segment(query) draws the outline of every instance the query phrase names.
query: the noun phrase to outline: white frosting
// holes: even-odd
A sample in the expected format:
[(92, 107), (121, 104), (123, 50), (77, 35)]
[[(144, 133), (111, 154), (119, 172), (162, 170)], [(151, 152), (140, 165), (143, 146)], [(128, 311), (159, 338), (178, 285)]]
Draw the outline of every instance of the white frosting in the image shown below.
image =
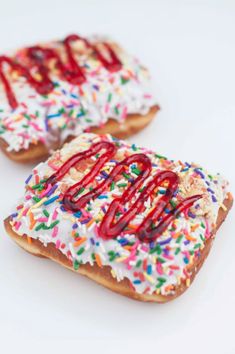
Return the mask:
[[(53, 135), (62, 142), (70, 135), (78, 135), (88, 128), (94, 126), (99, 126), (107, 122), (108, 118), (113, 118), (121, 123), (128, 114), (136, 113), (145, 115), (156, 103), (152, 93), (148, 72), (136, 59), (119, 49), (117, 54), (123, 65), (121, 70), (112, 73), (105, 69), (99, 61), (87, 54), (81, 55), (77, 54), (76, 58), (79, 64), (84, 70), (86, 77), (86, 82), (79, 87), (71, 84), (61, 79), (52, 72), (50, 78), (58, 86), (46, 97), (39, 94), (28, 84), (24, 78), (14, 73), (8, 78), (19, 105), (13, 112), (10, 107), (2, 85), (0, 92), (0, 136), (9, 144), (8, 151), (27, 149), (30, 143), (40, 141), (50, 144)], [(22, 64), (26, 61), (24, 51), (18, 51), (14, 57)], [(50, 43), (49, 46), (61, 50), (59, 43)], [(4, 66), (6, 73), (8, 68)]]
[[(13, 229), (20, 235), (26, 234), (33, 238), (40, 240), (45, 246), (49, 243), (55, 244), (61, 252), (74, 262), (75, 266), (79, 263), (88, 263), (92, 265), (97, 261), (92, 254), (97, 254), (102, 264), (111, 267), (113, 276), (120, 280), (128, 278), (138, 293), (146, 292), (150, 294), (156, 291), (164, 295), (171, 294), (176, 286), (183, 280), (189, 279), (188, 265), (192, 264), (199, 255), (205, 244), (206, 239), (210, 237), (214, 229), (219, 210), (227, 194), (227, 182), (218, 175), (209, 178), (207, 171), (194, 164), (190, 165), (175, 161), (160, 158), (151, 151), (121, 142), (114, 160), (122, 160), (124, 154), (144, 153), (153, 161), (151, 176), (144, 182), (145, 186), (158, 171), (169, 169), (179, 174), (180, 180), (179, 190), (173, 201), (177, 204), (183, 198), (197, 194), (203, 194), (203, 198), (195, 204), (188, 218), (182, 213), (152, 245), (140, 242), (134, 232), (134, 231), (111, 240), (104, 240), (97, 235), (97, 227), (104, 216), (104, 210), (117, 195), (121, 195), (126, 187), (122, 187), (127, 181), (123, 176), (117, 181), (113, 190), (109, 190), (89, 203), (82, 211), (82, 217), (61, 210), (61, 205), (57, 200), (48, 205), (38, 205), (32, 198), (36, 190), (27, 189), (24, 196), (18, 204), (24, 207), (18, 210), (18, 215), (13, 216)], [(29, 182), (29, 186), (34, 186), (37, 174), (41, 180), (49, 176), (71, 156), (90, 147), (92, 143), (102, 140), (94, 134), (84, 134), (65, 145), (60, 152), (56, 152), (47, 162), (39, 164), (34, 170), (34, 175)], [(58, 183), (58, 187), (48, 199), (64, 193), (67, 188), (80, 180), (82, 176), (88, 172), (89, 168), (82, 173), (78, 170), (71, 168), (69, 173)], [(139, 225), (154, 204), (149, 198), (145, 204), (145, 210), (138, 215), (131, 221), (131, 225)], [(56, 236), (53, 232), (54, 228), (35, 230), (43, 222), (48, 228), (53, 222), (58, 220)], [(115, 165), (115, 161), (111, 159), (102, 170), (109, 174)], [(74, 237), (75, 230), (82, 237), (86, 238), (83, 243), (77, 246)], [(30, 211), (36, 221), (35, 227), (31, 228)], [(127, 171), (133, 178), (137, 178), (132, 169), (132, 165)], [(99, 174), (96, 179), (96, 183), (102, 180), (103, 176)], [(132, 247), (127, 248), (122, 243), (122, 239)], [(87, 219), (94, 220), (87, 224), (82, 223)], [(133, 200), (126, 205), (127, 211), (133, 202)], [(140, 282), (136, 273), (142, 273)], [(111, 137), (107, 136), (108, 140), (113, 141)], [(49, 216), (45, 217), (45, 209)], [(72, 228), (76, 223), (76, 229)], [(115, 253), (115, 259), (111, 256)], [(147, 268), (143, 267), (146, 262)], [(89, 190), (85, 189), (84, 194)]]

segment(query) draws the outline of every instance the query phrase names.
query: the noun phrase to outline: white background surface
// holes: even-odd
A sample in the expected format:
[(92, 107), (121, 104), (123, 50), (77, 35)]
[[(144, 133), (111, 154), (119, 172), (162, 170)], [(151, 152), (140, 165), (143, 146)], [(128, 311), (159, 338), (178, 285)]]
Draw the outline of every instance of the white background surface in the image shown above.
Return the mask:
[[(73, 31), (83, 35), (95, 33), (108, 34), (120, 42), (131, 52), (142, 59), (143, 63), (151, 69), (156, 93), (162, 109), (153, 124), (131, 140), (152, 148), (169, 157), (199, 162), (213, 172), (219, 171), (229, 179), (233, 193), (235, 192), (235, 168), (234, 164), (235, 134), (235, 1), (130, 1), (43, 1), (20, 1), (0, 0), (0, 51), (43, 40), (65, 36)], [(73, 344), (73, 352), (83, 353), (86, 345), (95, 349), (101, 346), (103, 352), (134, 353), (137, 346), (146, 353), (235, 353), (234, 323), (235, 313), (235, 258), (234, 209), (220, 231), (209, 258), (192, 286), (182, 297), (167, 305), (146, 304), (133, 301), (115, 294), (49, 261), (34, 257), (19, 249), (7, 236), (1, 224), (0, 255), (0, 352), (5, 354), (9, 351), (21, 353), (23, 349), (31, 347), (31, 354), (40, 349), (40, 353), (49, 352), (52, 339), (56, 341), (53, 353), (59, 346), (68, 352), (68, 346)], [(15, 200), (22, 193), (24, 181), (32, 167), (16, 165), (0, 154), (0, 214), (1, 220), (8, 215)], [(50, 340), (46, 352), (41, 348), (43, 340)], [(30, 340), (37, 340), (39, 344), (31, 346)]]

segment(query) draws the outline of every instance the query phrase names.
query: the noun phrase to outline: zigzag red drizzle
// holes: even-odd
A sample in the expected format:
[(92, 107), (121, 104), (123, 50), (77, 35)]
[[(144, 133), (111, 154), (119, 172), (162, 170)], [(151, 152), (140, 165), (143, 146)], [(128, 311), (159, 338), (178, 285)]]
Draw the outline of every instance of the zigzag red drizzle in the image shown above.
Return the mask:
[(77, 41), (82, 41), (88, 49), (91, 49), (93, 53), (107, 70), (114, 72), (120, 70), (122, 66), (122, 64), (113, 50), (107, 43), (102, 43), (108, 54), (109, 59), (106, 58), (98, 48), (87, 40), (77, 35), (73, 34), (65, 38), (63, 41), (67, 57), (67, 64), (64, 64), (55, 49), (45, 48), (38, 46), (31, 47), (27, 49), (27, 55), (33, 65), (37, 67), (37, 70), (40, 75), (41, 79), (40, 81), (34, 78), (27, 67), (15, 62), (14, 60), (7, 56), (0, 56), (0, 78), (3, 84), (10, 105), (12, 109), (16, 109), (19, 106), (10, 84), (3, 71), (3, 63), (8, 64), (12, 69), (17, 71), (21, 75), (25, 77), (28, 82), (39, 94), (46, 95), (52, 91), (54, 87), (53, 82), (50, 80), (48, 67), (46, 65), (49, 60), (54, 59), (56, 62), (56, 66), (65, 80), (75, 85), (82, 85), (86, 80), (85, 74), (74, 57), (70, 42)]
[[(129, 156), (117, 164), (113, 169), (108, 177), (95, 188), (82, 196), (76, 199), (79, 191), (83, 188), (87, 187), (95, 178), (104, 165), (115, 155), (117, 148), (113, 143), (103, 141), (92, 145), (90, 149), (76, 154), (63, 164), (57, 172), (47, 179), (45, 188), (49, 185), (53, 185), (60, 180), (69, 172), (70, 168), (76, 165), (81, 161), (94, 156), (102, 150), (105, 150), (98, 159), (91, 171), (83, 177), (80, 181), (69, 188), (65, 193), (63, 199), (63, 203), (66, 210), (76, 212), (85, 206), (87, 202), (96, 198), (109, 188), (110, 184), (114, 181), (117, 176), (123, 173), (126, 167), (134, 163), (139, 163), (142, 167), (141, 172), (134, 182), (126, 189), (122, 196), (114, 199), (111, 203), (99, 227), (99, 236), (105, 239), (111, 239), (117, 237), (128, 225), (132, 219), (144, 209), (144, 203), (157, 187), (161, 186), (164, 182), (168, 182), (166, 192), (159, 200), (157, 204), (138, 227), (135, 233), (141, 241), (148, 242), (156, 240), (166, 229), (171, 222), (182, 212), (188, 209), (198, 200), (203, 196), (197, 195), (185, 199), (181, 202), (172, 210), (167, 215), (163, 216), (164, 210), (178, 188), (179, 180), (177, 174), (169, 170), (159, 172), (153, 178), (145, 187), (129, 210), (115, 223), (115, 216), (117, 211), (133, 198), (136, 193), (141, 187), (145, 179), (150, 175), (152, 167), (150, 159), (145, 154), (134, 154)], [(152, 227), (153, 223), (159, 221), (157, 225)]]

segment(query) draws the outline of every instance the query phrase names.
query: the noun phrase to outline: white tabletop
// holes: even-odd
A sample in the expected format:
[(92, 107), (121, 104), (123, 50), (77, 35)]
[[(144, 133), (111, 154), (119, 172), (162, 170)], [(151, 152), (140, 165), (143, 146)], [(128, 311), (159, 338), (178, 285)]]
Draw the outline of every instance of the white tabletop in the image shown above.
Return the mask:
[[(96, 33), (108, 34), (141, 59), (151, 70), (157, 97), (162, 109), (157, 118), (149, 127), (129, 140), (152, 148), (169, 157), (198, 162), (213, 172), (221, 172), (231, 183), (231, 189), (235, 195), (235, 165), (234, 161), (235, 137), (235, 3), (231, 1), (138, 1), (115, 1), (107, 0), (61, 1), (57, 0), (23, 1), (6, 0), (1, 4), (0, 17), (0, 51), (53, 38), (61, 38), (72, 31), (85, 35)], [(31, 256), (16, 246), (7, 236), (1, 221), (0, 256), (0, 346), (7, 345), (2, 353), (7, 353), (7, 348), (21, 349), (31, 340), (54, 340), (60, 345), (61, 340), (69, 340), (78, 353), (87, 345), (97, 349), (96, 338), (102, 342), (102, 352), (110, 348), (111, 352), (127, 353), (127, 345), (143, 349), (147, 353), (191, 353), (206, 352), (215, 354), (235, 353), (234, 325), (235, 311), (235, 265), (234, 208), (221, 228), (208, 259), (191, 287), (184, 295), (173, 302), (163, 305), (139, 303), (117, 295), (49, 261)], [(0, 209), (1, 220), (8, 215), (15, 201), (23, 191), (23, 183), (32, 166), (21, 166), (10, 161), (0, 153), (0, 184), (1, 188)], [(106, 341), (122, 339), (118, 346)], [(70, 341), (80, 339), (80, 344)], [(35, 352), (38, 347), (34, 346), (31, 352)]]

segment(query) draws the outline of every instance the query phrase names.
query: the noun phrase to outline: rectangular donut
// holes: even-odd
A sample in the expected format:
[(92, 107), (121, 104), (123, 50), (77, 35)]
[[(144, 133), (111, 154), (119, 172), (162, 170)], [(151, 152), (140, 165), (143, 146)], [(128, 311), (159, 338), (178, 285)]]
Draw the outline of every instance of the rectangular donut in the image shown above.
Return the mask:
[(12, 213), (5, 221), (6, 230), (13, 240), (27, 251), (35, 255), (49, 258), (74, 271), (84, 275), (112, 290), (126, 296), (143, 301), (164, 302), (174, 299), (181, 294), (189, 287), (208, 254), (216, 232), (223, 221), (232, 205), (233, 199), (228, 190), (228, 182), (218, 174), (213, 176), (197, 164), (171, 160), (148, 149), (131, 145), (108, 134), (102, 136), (90, 133), (84, 133), (54, 153), (47, 161), (36, 166), (26, 181), (24, 195), (18, 202)]
[(88, 39), (73, 34), (60, 41), (54, 41), (20, 49), (10, 56), (0, 55), (0, 147), (11, 159), (21, 162), (35, 162), (47, 157), (50, 149), (58, 149), (66, 141), (70, 140), (83, 132), (108, 133), (120, 138), (125, 138), (142, 129), (152, 120), (159, 108), (153, 95), (148, 70), (140, 64), (140, 62), (112, 41), (96, 37)]

